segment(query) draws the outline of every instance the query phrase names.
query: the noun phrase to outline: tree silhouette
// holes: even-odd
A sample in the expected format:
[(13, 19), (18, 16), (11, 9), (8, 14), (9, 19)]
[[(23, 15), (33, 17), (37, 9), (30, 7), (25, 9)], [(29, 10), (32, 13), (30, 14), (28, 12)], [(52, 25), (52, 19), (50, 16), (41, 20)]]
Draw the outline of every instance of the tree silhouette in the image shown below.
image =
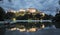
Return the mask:
[(1, 6), (0, 9), (0, 21), (3, 21), (5, 18), (5, 12), (3, 8)]
[(33, 17), (31, 13), (30, 14), (26, 14), (23, 16), (25, 20), (31, 19)]
[(40, 20), (42, 15), (41, 16), (38, 12), (34, 17), (39, 20)]
[(23, 16), (19, 16), (15, 18), (18, 20), (23, 20)]
[[(57, 27), (55, 28), (60, 28), (60, 13), (57, 13), (54, 18), (53, 20), (55, 23), (53, 24)], [(59, 10), (59, 12), (60, 12), (60, 11)]]
[(50, 20), (54, 17), (52, 15), (48, 15), (46, 13), (43, 19), (46, 20)]
[[(4, 21), (5, 17), (5, 12), (3, 8), (1, 6), (0, 9), (0, 21)], [(0, 27), (0, 35), (4, 35), (5, 31), (5, 27)], [(0, 23), (0, 25), (1, 25), (1, 24)]]
[(7, 12), (6, 15), (6, 19), (11, 19), (15, 17), (15, 14), (12, 12)]

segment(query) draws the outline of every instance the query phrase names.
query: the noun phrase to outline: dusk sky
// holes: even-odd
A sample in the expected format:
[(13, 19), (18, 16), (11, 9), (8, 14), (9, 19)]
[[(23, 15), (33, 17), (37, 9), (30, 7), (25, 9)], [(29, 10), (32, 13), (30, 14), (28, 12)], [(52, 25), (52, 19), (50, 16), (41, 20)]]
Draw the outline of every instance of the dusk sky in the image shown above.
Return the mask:
[(18, 10), (22, 8), (35, 8), (39, 10), (44, 12), (45, 13), (55, 15), (56, 11), (55, 13), (57, 7), (58, 8), (59, 8), (58, 1), (60, 0), (12, 0), (12, 2), (10, 2), (7, 0), (2, 1), (5, 3), (2, 4), (1, 2), (0, 6), (1, 6), (6, 10), (10, 8), (14, 10)]

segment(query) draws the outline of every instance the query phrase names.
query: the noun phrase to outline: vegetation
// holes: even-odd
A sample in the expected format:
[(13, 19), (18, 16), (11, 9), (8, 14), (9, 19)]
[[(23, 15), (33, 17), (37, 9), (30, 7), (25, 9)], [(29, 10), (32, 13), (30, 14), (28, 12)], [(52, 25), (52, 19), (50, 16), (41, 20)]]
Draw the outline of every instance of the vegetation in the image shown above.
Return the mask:
[(6, 15), (6, 19), (11, 19), (15, 17), (15, 14), (12, 12), (7, 12)]
[(1, 6), (0, 9), (0, 21), (3, 21), (5, 18), (5, 12), (3, 8)]
[[(5, 17), (5, 12), (3, 8), (1, 6), (0, 9), (0, 21), (4, 21)], [(5, 31), (5, 27), (0, 27), (0, 35), (4, 35)]]
[(56, 28), (60, 28), (60, 10), (59, 13), (56, 14), (53, 20), (54, 24), (56, 27)]

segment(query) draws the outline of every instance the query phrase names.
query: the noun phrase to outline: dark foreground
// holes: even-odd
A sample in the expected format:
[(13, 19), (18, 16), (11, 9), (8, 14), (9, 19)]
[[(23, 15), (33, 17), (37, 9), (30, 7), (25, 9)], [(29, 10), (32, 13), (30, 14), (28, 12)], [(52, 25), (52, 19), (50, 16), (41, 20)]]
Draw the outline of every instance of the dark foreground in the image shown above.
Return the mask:
[(35, 32), (21, 32), (18, 30), (10, 31), (12, 30), (8, 31), (10, 30), (6, 30), (5, 35), (60, 35), (60, 29), (42, 29), (44, 30), (39, 30)]

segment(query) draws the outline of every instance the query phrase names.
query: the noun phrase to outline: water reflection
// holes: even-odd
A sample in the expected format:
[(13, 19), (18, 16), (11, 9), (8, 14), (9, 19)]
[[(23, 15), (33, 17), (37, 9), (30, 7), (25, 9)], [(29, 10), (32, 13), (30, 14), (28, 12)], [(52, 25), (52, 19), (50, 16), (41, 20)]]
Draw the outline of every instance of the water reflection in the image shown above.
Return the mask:
[(35, 32), (37, 29), (35, 28), (31, 28), (27, 31), (31, 32)]
[(19, 23), (15, 24), (9, 26), (12, 26), (14, 25), (14, 27), (6, 28), (12, 31), (17, 30), (19, 30), (21, 32), (35, 32), (39, 30), (46, 29), (55, 28), (54, 24), (53, 26), (52, 23), (24, 23), (26, 24), (22, 23), (17, 24)]

